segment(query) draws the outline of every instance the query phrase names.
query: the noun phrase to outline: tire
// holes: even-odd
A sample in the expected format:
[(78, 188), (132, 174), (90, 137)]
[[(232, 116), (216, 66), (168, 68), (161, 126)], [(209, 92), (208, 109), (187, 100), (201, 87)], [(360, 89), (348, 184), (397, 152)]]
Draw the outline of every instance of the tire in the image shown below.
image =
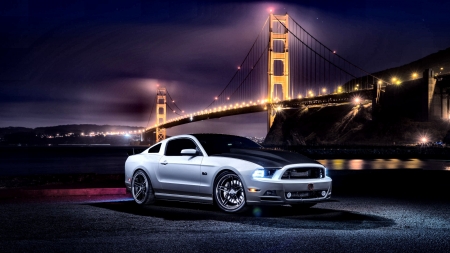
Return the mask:
[(214, 185), (214, 200), (217, 206), (222, 210), (226, 212), (231, 213), (243, 212), (246, 208), (246, 202), (245, 189), (241, 179), (235, 173), (228, 171), (224, 171), (217, 176)]
[(150, 179), (149, 178), (145, 172), (141, 170), (137, 170), (134, 174), (132, 178), (131, 186), (131, 190), (133, 197), (133, 198), (138, 205), (145, 205), (154, 203), (155, 199), (154, 191), (153, 190)]
[(315, 203), (305, 203), (303, 204), (291, 204), (291, 207), (298, 210), (304, 210), (308, 209), (313, 206), (317, 204)]

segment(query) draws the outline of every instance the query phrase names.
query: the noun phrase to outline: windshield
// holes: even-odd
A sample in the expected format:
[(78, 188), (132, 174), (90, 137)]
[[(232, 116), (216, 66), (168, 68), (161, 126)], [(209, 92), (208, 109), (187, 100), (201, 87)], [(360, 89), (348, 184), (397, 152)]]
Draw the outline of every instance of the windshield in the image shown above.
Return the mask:
[(196, 137), (203, 147), (208, 155), (220, 154), (225, 153), (229, 153), (231, 148), (255, 149), (263, 148), (260, 145), (254, 142), (247, 138), (237, 136), (220, 134), (192, 134)]

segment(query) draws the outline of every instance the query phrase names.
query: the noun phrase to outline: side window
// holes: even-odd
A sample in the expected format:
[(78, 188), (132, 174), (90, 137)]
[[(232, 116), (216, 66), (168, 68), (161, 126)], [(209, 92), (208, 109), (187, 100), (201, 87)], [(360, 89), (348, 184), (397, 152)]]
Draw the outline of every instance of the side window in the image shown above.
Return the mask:
[(181, 156), (181, 150), (186, 149), (197, 149), (197, 147), (195, 143), (192, 140), (188, 139), (176, 139), (169, 141), (166, 145), (166, 151), (165, 155), (168, 156)]
[(161, 147), (161, 143), (152, 147), (148, 150), (148, 153), (159, 153)]

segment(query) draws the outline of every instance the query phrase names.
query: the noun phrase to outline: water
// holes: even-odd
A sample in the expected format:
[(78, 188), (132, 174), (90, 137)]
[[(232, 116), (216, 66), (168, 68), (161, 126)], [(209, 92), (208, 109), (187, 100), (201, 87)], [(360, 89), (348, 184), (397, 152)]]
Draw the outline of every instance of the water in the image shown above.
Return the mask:
[(429, 159), (431, 160), (411, 159), (324, 159), (320, 160), (316, 160), (325, 166), (330, 170), (364, 170), (399, 169), (410, 169), (433, 170), (445, 170), (450, 171), (450, 160), (437, 160)]
[[(0, 149), (0, 176), (46, 175), (61, 174), (83, 174), (87, 173), (104, 174), (123, 174), (125, 161), (127, 158), (127, 151), (131, 150), (131, 147), (57, 147), (55, 148), (4, 148)], [(320, 159), (319, 162), (324, 165), (330, 170), (338, 171), (377, 170), (393, 170), (400, 169), (423, 170), (433, 170), (450, 171), (450, 160), (394, 159)]]

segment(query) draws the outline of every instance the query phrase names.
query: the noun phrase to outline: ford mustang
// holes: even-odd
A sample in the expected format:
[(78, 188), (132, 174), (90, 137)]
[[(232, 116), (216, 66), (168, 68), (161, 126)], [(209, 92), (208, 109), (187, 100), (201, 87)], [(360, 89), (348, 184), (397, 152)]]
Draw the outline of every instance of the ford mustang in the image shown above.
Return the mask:
[(237, 136), (220, 134), (192, 134), (175, 136), (164, 140), (152, 146), (141, 153), (129, 156), (125, 164), (125, 184), (137, 204), (141, 205), (150, 204), (159, 199), (198, 202), (215, 204), (225, 212), (236, 212), (243, 211), (247, 205), (290, 205), (294, 207), (309, 207), (319, 202), (327, 200), (331, 197), (332, 181), (326, 174), (326, 168), (321, 164), (298, 153), (276, 150), (266, 149), (249, 139)]

